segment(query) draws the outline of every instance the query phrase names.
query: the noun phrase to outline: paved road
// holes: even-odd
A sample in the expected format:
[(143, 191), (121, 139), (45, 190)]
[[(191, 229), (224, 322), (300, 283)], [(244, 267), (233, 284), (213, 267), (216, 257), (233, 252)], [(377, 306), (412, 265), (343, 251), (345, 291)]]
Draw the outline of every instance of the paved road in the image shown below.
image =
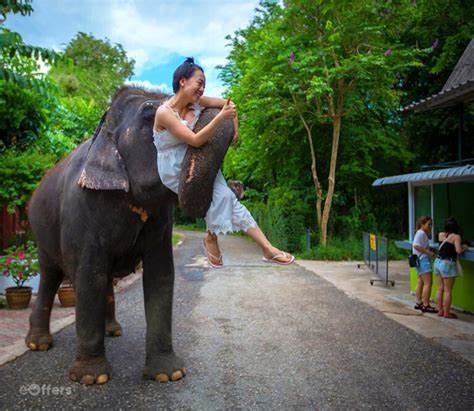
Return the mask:
[(175, 349), (185, 360), (189, 375), (183, 380), (175, 383), (161, 384), (140, 379), (144, 359), (144, 316), (141, 283), (137, 282), (118, 298), (118, 318), (124, 329), (123, 337), (107, 340), (108, 358), (114, 368), (113, 381), (103, 386), (87, 387), (70, 383), (66, 376), (74, 353), (74, 325), (55, 335), (55, 347), (47, 352), (30, 352), (0, 368), (0, 409), (44, 408), (49, 409), (133, 408), (144, 409), (361, 409), (474, 409), (474, 369), (469, 363), (445, 348), (396, 323), (369, 306), (350, 298), (322, 278), (296, 265), (289, 267), (276, 267), (262, 262), (253, 244), (241, 237), (225, 237), (222, 242), (225, 257), (226, 269), (210, 270), (205, 267), (200, 243), (201, 233), (188, 233), (185, 242), (176, 253), (176, 282), (174, 323)]

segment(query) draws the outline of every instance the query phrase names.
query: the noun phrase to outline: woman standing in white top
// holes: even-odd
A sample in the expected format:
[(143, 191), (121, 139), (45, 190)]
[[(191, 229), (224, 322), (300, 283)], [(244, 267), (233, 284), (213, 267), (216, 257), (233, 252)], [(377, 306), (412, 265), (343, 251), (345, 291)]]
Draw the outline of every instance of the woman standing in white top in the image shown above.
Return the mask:
[[(188, 146), (199, 147), (206, 143), (214, 133), (218, 125), (225, 119), (234, 118), (236, 123), (236, 108), (232, 102), (227, 103), (224, 99), (204, 97), (205, 78), (203, 69), (194, 63), (193, 58), (189, 58), (176, 69), (173, 76), (173, 90), (175, 94), (166, 102), (159, 107), (156, 113), (154, 125), (154, 142), (157, 149), (158, 170), (163, 184), (177, 194), (182, 163)], [(237, 231), (243, 231), (256, 241), (262, 249), (264, 261), (285, 265), (294, 262), (294, 257), (273, 247), (256, 223), (246, 207), (241, 204), (227, 185), (220, 169), (214, 183), (212, 201), (205, 218), (208, 233), (203, 241), (205, 251), (210, 265), (215, 268), (223, 267), (223, 263), (218, 244), (217, 234)], [(203, 107), (211, 107), (222, 108), (219, 114), (197, 134), (193, 130)], [(237, 136), (237, 129), (234, 141)]]
[(418, 275), (416, 291), (416, 302), (415, 309), (419, 309), (423, 312), (435, 313), (438, 311), (429, 304), (432, 284), (432, 267), (430, 258), (435, 256), (434, 252), (429, 247), (429, 234), (431, 233), (432, 225), (432, 219), (428, 216), (423, 216), (418, 219), (417, 224), (417, 231), (413, 240), (413, 248), (412, 252), (418, 256), (418, 265), (416, 269)]

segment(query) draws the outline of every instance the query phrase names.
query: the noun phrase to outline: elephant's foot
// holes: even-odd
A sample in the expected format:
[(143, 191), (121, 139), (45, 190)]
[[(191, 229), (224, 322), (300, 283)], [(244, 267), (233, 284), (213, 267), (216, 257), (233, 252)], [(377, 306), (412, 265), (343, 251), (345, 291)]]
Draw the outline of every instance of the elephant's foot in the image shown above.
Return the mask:
[(30, 329), (25, 339), (25, 343), (28, 348), (33, 351), (46, 351), (53, 346), (53, 339), (51, 334), (47, 330), (45, 331)]
[(117, 337), (122, 335), (122, 329), (119, 323), (115, 320), (112, 321), (107, 323), (106, 324), (106, 335), (109, 336), (113, 337)]
[(69, 378), (73, 381), (87, 385), (107, 383), (111, 378), (111, 367), (105, 357), (96, 357), (98, 358), (82, 359), (76, 359), (69, 371)]
[(177, 381), (183, 378), (186, 374), (186, 370), (184, 367), (184, 362), (177, 356), (173, 353), (169, 354), (158, 354), (146, 363), (143, 373), (143, 378), (152, 379), (163, 383), (171, 381)]

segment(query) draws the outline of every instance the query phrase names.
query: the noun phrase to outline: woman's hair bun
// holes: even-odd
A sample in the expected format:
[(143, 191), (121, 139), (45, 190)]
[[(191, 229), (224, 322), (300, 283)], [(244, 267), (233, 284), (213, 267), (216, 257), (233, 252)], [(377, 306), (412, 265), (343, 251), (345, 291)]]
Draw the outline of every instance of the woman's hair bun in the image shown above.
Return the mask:
[(187, 59), (186, 57), (185, 63), (188, 63), (195, 64), (194, 59), (193, 57), (188, 57)]

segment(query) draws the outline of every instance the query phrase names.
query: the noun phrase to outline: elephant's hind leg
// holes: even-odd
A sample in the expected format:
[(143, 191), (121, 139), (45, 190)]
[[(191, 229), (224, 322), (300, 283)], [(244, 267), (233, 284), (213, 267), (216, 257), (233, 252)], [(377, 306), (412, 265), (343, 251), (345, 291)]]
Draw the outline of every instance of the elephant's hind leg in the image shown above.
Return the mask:
[(56, 293), (63, 279), (64, 274), (60, 268), (44, 253), (40, 249), (39, 256), (39, 261), (41, 274), (38, 295), (30, 317), (30, 328), (25, 340), (27, 347), (34, 351), (46, 351), (52, 346), (53, 340), (50, 330), (50, 317), (53, 304)]
[(122, 330), (121, 326), (117, 321), (115, 315), (115, 304), (113, 284), (113, 279), (109, 278), (107, 287), (106, 302), (106, 326), (105, 330), (107, 336), (116, 337), (122, 335)]

